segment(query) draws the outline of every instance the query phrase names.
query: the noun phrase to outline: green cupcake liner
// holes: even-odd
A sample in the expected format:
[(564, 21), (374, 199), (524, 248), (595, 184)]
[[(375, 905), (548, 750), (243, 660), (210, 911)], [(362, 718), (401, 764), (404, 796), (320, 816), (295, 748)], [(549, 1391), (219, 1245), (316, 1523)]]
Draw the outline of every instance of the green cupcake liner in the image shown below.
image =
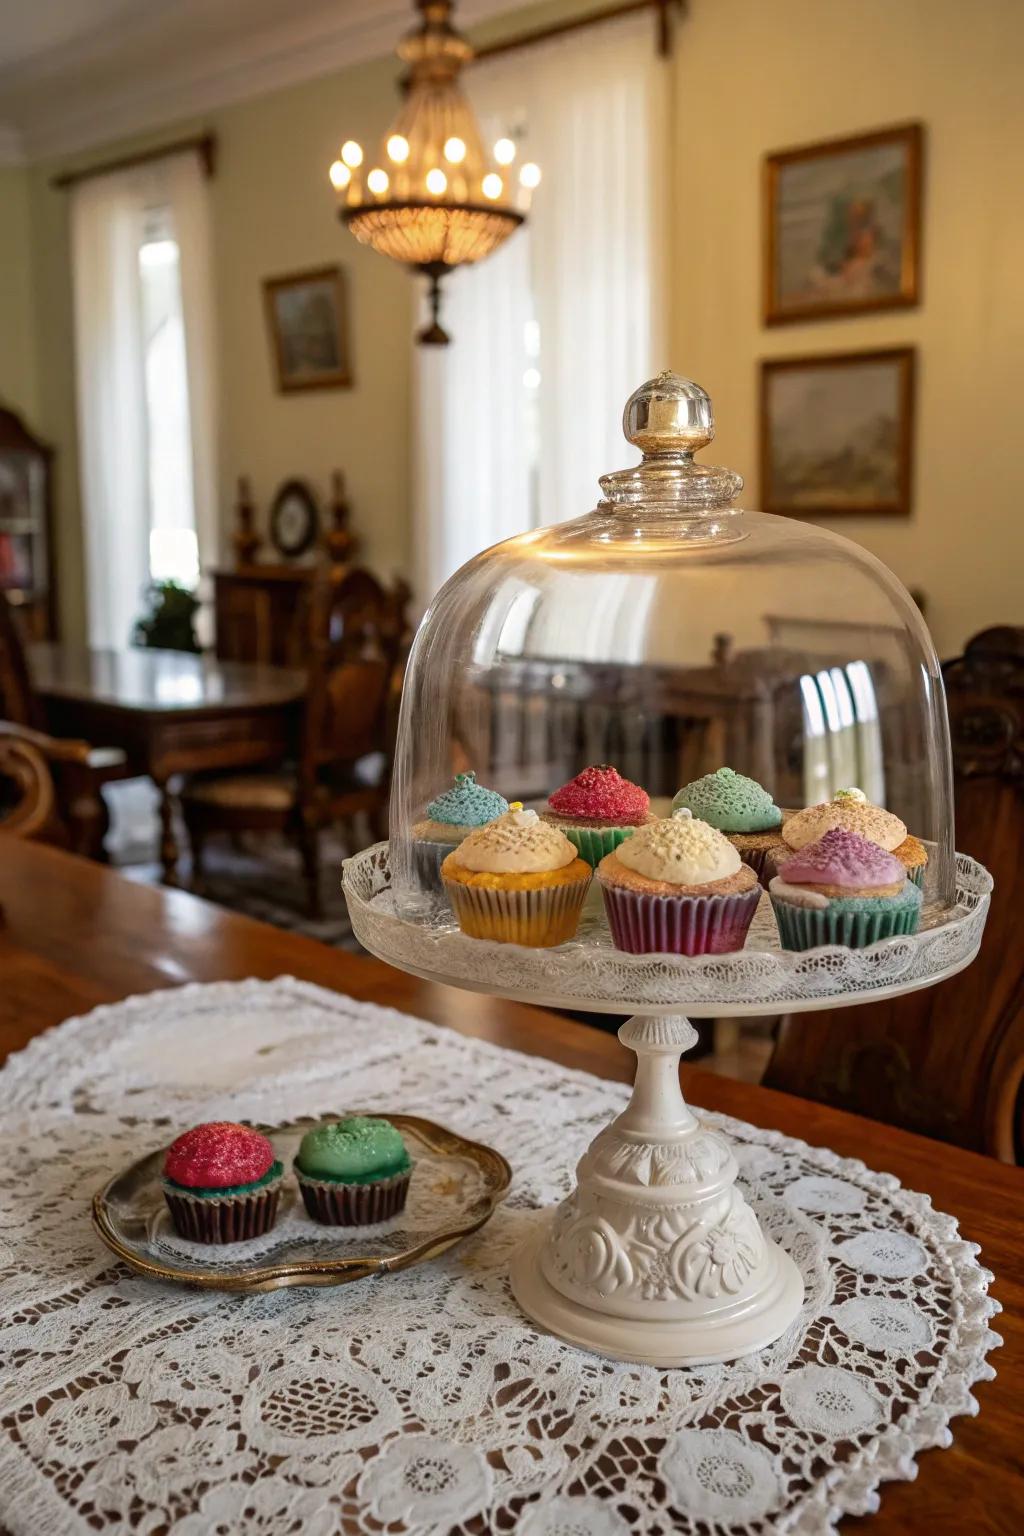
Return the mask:
[(614, 852), (616, 848), (636, 831), (637, 827), (594, 828), (555, 823), (560, 831), (572, 842), (581, 857), (593, 868), (608, 854)]
[(908, 879), (919, 889), (923, 890), (926, 865), (922, 864), (914, 868), (906, 871)]
[(803, 951), (830, 944), (860, 949), (892, 936), (913, 934), (917, 930), (920, 914), (920, 902), (896, 902), (891, 907), (862, 911), (801, 908), (771, 896), (782, 948), (791, 951)]

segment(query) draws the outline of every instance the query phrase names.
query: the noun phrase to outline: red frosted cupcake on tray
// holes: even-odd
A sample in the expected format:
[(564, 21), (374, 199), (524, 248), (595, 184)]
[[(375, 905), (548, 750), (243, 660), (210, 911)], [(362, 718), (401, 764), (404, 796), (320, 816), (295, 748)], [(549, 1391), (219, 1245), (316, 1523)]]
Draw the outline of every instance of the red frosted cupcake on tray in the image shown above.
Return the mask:
[(542, 818), (559, 829), (574, 845), (582, 858), (594, 867), (640, 827), (656, 820), (651, 814), (649, 796), (644, 789), (621, 776), (613, 766), (603, 764), (589, 767), (550, 795)]
[(689, 956), (724, 953), (741, 949), (761, 895), (758, 876), (721, 832), (684, 811), (670, 818), (645, 825), (599, 862), (597, 874), (615, 947), (631, 953), (665, 953)]
[(263, 1235), (274, 1226), (284, 1170), (269, 1139), (251, 1127), (232, 1122), (209, 1122), (194, 1127), (178, 1137), (165, 1154), (162, 1189), (177, 1234), (192, 1241), (210, 1244), (235, 1243)]

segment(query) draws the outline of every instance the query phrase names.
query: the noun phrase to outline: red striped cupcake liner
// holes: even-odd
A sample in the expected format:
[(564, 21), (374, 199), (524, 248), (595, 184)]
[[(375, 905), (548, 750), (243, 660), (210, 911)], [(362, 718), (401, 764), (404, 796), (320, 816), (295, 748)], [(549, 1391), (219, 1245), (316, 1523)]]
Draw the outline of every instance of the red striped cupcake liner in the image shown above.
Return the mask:
[(689, 956), (724, 953), (742, 949), (761, 894), (761, 886), (734, 895), (680, 896), (651, 895), (602, 881), (605, 908), (615, 948), (634, 954), (659, 952)]
[(264, 1235), (272, 1228), (276, 1219), (283, 1175), (274, 1182), (251, 1192), (222, 1197), (212, 1196), (193, 1196), (164, 1182), (163, 1191), (176, 1234), (190, 1241), (207, 1244), (225, 1244), (241, 1242)]

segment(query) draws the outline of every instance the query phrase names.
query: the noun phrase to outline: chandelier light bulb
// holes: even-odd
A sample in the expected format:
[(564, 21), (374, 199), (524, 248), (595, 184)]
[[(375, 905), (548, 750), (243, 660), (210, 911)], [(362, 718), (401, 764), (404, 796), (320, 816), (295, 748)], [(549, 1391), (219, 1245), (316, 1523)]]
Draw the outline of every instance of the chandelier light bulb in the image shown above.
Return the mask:
[(501, 196), (503, 189), (503, 182), (501, 177), (495, 173), (491, 172), (484, 176), (481, 184), (483, 195), (490, 199), (495, 200)]
[(466, 144), (459, 136), (453, 136), (448, 138), (444, 146), (444, 156), (453, 165), (461, 164), (466, 155)]
[(334, 160), (329, 169), (329, 176), (332, 184), (337, 191), (345, 188), (351, 180), (351, 170), (340, 160)]
[(541, 170), (534, 162), (527, 162), (521, 167), (519, 178), (520, 182), (523, 187), (531, 190), (537, 187), (541, 180)]
[(427, 173), (426, 184), (428, 191), (435, 196), (440, 196), (446, 191), (448, 184), (447, 177), (443, 171), (438, 168), (433, 168)]
[(341, 150), (341, 160), (351, 169), (356, 169), (362, 164), (364, 156), (362, 148), (357, 142), (350, 140), (344, 143)]
[(389, 184), (388, 174), (381, 168), (374, 168), (369, 173), (367, 179), (367, 186), (370, 192), (376, 195), (381, 195), (387, 192)]
[(516, 155), (516, 144), (510, 139), (504, 136), (495, 143), (493, 151), (495, 160), (501, 165), (511, 165)]
[(396, 164), (403, 164), (408, 160), (410, 147), (406, 138), (400, 134), (394, 134), (389, 137), (386, 147), (389, 158)]

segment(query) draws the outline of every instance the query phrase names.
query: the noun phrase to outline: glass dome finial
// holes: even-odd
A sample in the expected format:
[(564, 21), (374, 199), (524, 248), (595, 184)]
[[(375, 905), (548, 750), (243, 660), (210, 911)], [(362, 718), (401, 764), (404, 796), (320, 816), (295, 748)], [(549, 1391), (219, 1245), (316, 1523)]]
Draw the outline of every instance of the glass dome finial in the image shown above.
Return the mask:
[(742, 476), (725, 467), (695, 464), (694, 454), (713, 440), (715, 433), (712, 401), (700, 384), (667, 370), (640, 386), (627, 400), (622, 419), (624, 436), (644, 454), (640, 466), (602, 476), (599, 483), (609, 502), (631, 508), (644, 504), (704, 514), (713, 509), (728, 508), (743, 487)]

